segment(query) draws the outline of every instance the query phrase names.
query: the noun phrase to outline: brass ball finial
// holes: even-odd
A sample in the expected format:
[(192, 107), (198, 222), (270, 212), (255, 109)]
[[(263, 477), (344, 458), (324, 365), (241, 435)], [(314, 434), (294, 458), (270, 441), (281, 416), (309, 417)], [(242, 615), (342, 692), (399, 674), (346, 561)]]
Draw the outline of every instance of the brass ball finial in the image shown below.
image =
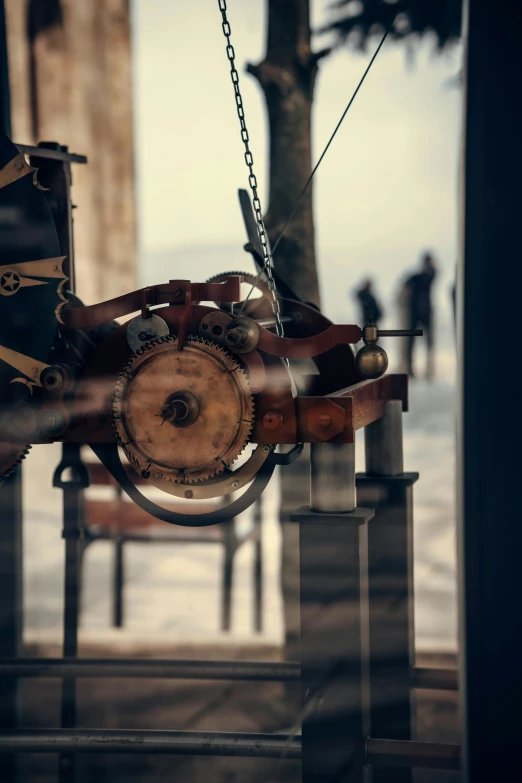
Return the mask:
[(364, 377), (370, 379), (375, 379), (381, 377), (386, 371), (388, 367), (388, 357), (386, 351), (380, 346), (376, 344), (369, 344), (363, 346), (357, 353), (355, 359), (355, 365), (359, 373)]
[(365, 344), (357, 353), (355, 357), (355, 366), (359, 373), (364, 377), (370, 379), (376, 379), (382, 376), (386, 371), (388, 367), (388, 357), (386, 351), (380, 346), (376, 344), (379, 336), (379, 331), (377, 325), (373, 323), (368, 323), (363, 330), (363, 339)]

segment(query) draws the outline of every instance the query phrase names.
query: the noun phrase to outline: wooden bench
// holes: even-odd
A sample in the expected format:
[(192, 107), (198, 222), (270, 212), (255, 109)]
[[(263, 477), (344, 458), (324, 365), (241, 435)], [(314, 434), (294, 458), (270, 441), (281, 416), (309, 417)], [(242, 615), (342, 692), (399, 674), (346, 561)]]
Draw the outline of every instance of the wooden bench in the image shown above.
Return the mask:
[[(186, 527), (169, 524), (156, 519), (135, 504), (127, 500), (122, 491), (101, 462), (85, 462), (89, 472), (91, 487), (113, 487), (113, 497), (108, 499), (98, 499), (90, 497), (89, 489), (85, 494), (84, 506), (85, 548), (97, 541), (111, 541), (114, 545), (114, 553), (112, 583), (112, 618), (114, 627), (122, 627), (124, 623), (124, 598), (125, 576), (124, 547), (126, 543), (199, 544), (215, 544), (223, 547), (223, 562), (221, 579), (222, 591), (220, 628), (225, 631), (230, 631), (232, 599), (234, 558), (241, 546), (248, 541), (254, 541), (253, 570), (252, 574), (254, 598), (254, 630), (259, 633), (262, 629), (262, 553), (261, 530), (262, 514), (260, 501), (254, 506), (251, 526), (244, 532), (240, 532), (235, 518), (225, 523), (204, 527)], [(218, 507), (219, 500), (213, 504), (207, 503), (190, 503), (190, 513), (208, 512)], [(187, 504), (173, 498), (168, 504), (162, 501), (161, 506), (180, 512), (187, 513)], [(147, 485), (145, 480), (133, 475), (132, 479), (136, 484)]]

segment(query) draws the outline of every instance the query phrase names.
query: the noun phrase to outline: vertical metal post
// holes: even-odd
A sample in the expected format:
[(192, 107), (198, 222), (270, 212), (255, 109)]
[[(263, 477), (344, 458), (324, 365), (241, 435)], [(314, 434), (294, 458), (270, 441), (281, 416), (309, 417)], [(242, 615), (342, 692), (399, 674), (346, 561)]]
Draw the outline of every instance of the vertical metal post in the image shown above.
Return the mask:
[[(517, 97), (520, 93), (522, 4), (511, 0), (469, 0), (465, 12), (465, 89), (463, 255), (457, 287), (459, 346), (459, 504), (458, 523), (460, 610), (460, 648), (463, 736), (463, 781), (514, 780), (520, 777), (519, 743), (522, 732), (522, 680), (520, 673), (522, 626), (517, 612), (521, 594), (522, 504), (520, 465), (522, 436), (517, 335), (520, 318), (520, 183), (522, 179), (522, 106)], [(493, 379), (493, 386), (484, 371), (488, 366)]]
[(262, 496), (260, 496), (256, 502), (253, 509), (254, 523), (256, 533), (254, 541), (254, 567), (253, 571), (254, 585), (254, 630), (258, 633), (262, 631), (263, 617), (263, 581), (262, 558), (262, 527), (263, 509)]
[[(22, 656), (22, 638), (23, 624), (22, 601), (22, 512), (21, 467), (5, 480), (0, 487), (0, 657), (16, 658)], [(19, 716), (18, 691), (18, 680), (13, 677), (1, 677), (0, 682), (0, 729), (8, 730), (17, 728)], [(16, 755), (0, 755), (0, 780), (4, 783), (14, 783), (17, 777)]]
[(367, 613), (367, 523), (372, 515), (371, 511), (355, 507), (355, 444), (311, 444), (311, 508), (303, 507), (293, 514), (292, 519), (300, 523), (301, 655), (303, 706), (302, 734), (303, 738), (303, 783), (361, 783), (366, 775), (364, 760), (364, 738), (369, 734), (367, 672), (368, 638)]
[[(80, 603), (83, 522), (82, 492), (89, 484), (89, 474), (81, 459), (79, 443), (64, 443), (62, 449), (62, 460), (54, 473), (53, 486), (63, 489), (63, 530), (62, 535), (65, 540), (64, 613), (64, 625), (63, 654), (64, 658), (73, 658), (77, 656)], [(74, 678), (64, 678), (62, 684), (61, 713), (61, 728), (72, 728), (76, 727), (76, 682)], [(75, 754), (61, 753), (59, 759), (59, 783), (75, 783)]]
[[(385, 413), (382, 418), (365, 428), (366, 473), (357, 475), (357, 499), (359, 504), (375, 507), (375, 515), (368, 525), (368, 552), (371, 724), (373, 736), (401, 740), (412, 740), (414, 711), (412, 706), (411, 671), (414, 664), (413, 569), (413, 508), (412, 487), (419, 474), (403, 473), (402, 414), (402, 401), (388, 401), (385, 406)], [(373, 783), (411, 783), (412, 769), (395, 767), (376, 767), (373, 771)]]
[(356, 505), (355, 476), (355, 443), (340, 444), (316, 443), (311, 445), (311, 457), (310, 465), (311, 473), (310, 496), (310, 506), (312, 510), (324, 513), (340, 513), (353, 511)]
[(224, 631), (230, 631), (231, 627), (232, 598), (233, 588), (233, 570), (234, 558), (236, 547), (235, 520), (234, 519), (222, 524), (224, 549), (223, 558), (224, 556), (222, 579), (222, 598), (221, 629)]
[(113, 570), (113, 626), (119, 628), (123, 627), (124, 607), (124, 581), (125, 577), (124, 566), (124, 544), (122, 536), (118, 536), (114, 541), (113, 552), (114, 559)]
[[(23, 616), (22, 611), (22, 570), (23, 566), (22, 547), (22, 499), (21, 466), (0, 485), (0, 655), (13, 658), (19, 657), (22, 653)], [(7, 38), (4, 0), (0, 0), (0, 131), (11, 137), (11, 120)], [(15, 729), (19, 721), (18, 682), (15, 677), (0, 678), (0, 729)], [(0, 780), (4, 783), (15, 783), (17, 776), (16, 755), (5, 754), (0, 756)]]
[(391, 400), (385, 403), (385, 415), (365, 428), (365, 452), (366, 474), (376, 476), (397, 476), (403, 474), (403, 444), (402, 421), (402, 400)]

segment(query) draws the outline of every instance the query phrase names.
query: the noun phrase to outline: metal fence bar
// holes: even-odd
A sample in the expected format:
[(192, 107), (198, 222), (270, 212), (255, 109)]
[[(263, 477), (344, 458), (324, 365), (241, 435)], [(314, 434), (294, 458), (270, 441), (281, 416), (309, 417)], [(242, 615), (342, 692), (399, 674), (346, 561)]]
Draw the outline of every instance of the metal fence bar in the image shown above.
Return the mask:
[[(0, 732), (0, 753), (52, 753), (57, 752), (80, 753), (163, 753), (177, 755), (198, 755), (264, 758), (284, 758), (290, 760), (301, 759), (302, 737), (295, 736), (232, 732), (202, 732), (92, 729), (80, 730), (55, 729), (45, 730), (21, 729), (23, 730)], [(366, 760), (368, 765), (383, 766), (396, 766), (438, 769), (459, 769), (461, 752), (459, 745), (368, 738), (366, 742)]]
[(164, 753), (180, 755), (196, 755), (299, 759), (301, 755), (301, 738), (279, 735), (227, 732), (201, 732), (91, 729), (85, 730), (25, 730), (0, 732), (0, 753), (60, 752), (70, 754), (78, 752), (124, 753)]
[(456, 691), (459, 689), (458, 676), (458, 671), (454, 669), (420, 667), (416, 667), (412, 669), (411, 682), (411, 687), (417, 689), (426, 689)]
[(26, 677), (127, 678), (218, 680), (282, 681), (298, 681), (300, 677), (300, 663), (286, 662), (217, 661), (133, 659), (79, 659), (45, 658), (21, 659), (0, 659), (0, 676)]
[[(301, 680), (301, 668), (298, 662), (221, 661), (154, 659), (103, 659), (25, 658), (0, 658), (0, 677), (57, 678), (65, 677), (76, 678), (128, 678), (216, 680), (293, 682)], [(447, 690), (454, 691), (458, 690), (458, 678), (456, 669), (415, 667), (411, 675), (411, 687), (417, 689)]]
[(461, 749), (459, 745), (419, 742), (368, 738), (366, 745), (367, 763), (376, 766), (415, 768), (444, 769), (456, 770), (460, 768)]

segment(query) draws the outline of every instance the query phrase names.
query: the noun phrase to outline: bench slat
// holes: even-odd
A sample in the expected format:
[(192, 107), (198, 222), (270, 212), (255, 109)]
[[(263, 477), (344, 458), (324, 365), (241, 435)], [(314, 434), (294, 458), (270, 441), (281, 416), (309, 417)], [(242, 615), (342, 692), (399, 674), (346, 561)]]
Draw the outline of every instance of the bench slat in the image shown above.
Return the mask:
[[(172, 535), (173, 540), (188, 537), (194, 537), (197, 531), (198, 538), (214, 541), (221, 541), (223, 537), (223, 526), (219, 525), (195, 528), (171, 525), (156, 519), (135, 504), (120, 498), (109, 500), (96, 500), (87, 498), (84, 503), (85, 521), (87, 528), (96, 529), (116, 535), (135, 532), (151, 533), (152, 538), (154, 534), (154, 530), (163, 534)], [(202, 513), (212, 511), (218, 508), (218, 504), (205, 504), (195, 502), (190, 508), (190, 513)], [(180, 503), (170, 503), (164, 507), (179, 513), (188, 513), (188, 506)]]

